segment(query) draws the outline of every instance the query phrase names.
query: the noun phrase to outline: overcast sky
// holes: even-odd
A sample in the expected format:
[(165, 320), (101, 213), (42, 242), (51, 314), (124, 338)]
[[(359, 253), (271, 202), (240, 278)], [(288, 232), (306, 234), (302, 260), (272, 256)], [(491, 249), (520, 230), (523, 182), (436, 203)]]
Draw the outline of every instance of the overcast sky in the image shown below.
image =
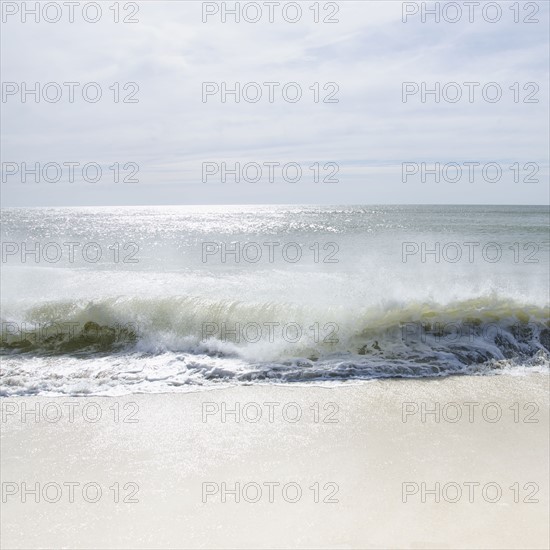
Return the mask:
[[(315, 23), (310, 1), (301, 1), (302, 17), (295, 23), (286, 22), (275, 6), (275, 23), (270, 23), (266, 6), (258, 23), (220, 21), (220, 12), (203, 21), (203, 1), (138, 1), (137, 23), (114, 23), (113, 2), (101, 2), (102, 16), (96, 24), (84, 21), (80, 7), (75, 8), (75, 22), (69, 24), (67, 7), (58, 23), (22, 21), (20, 12), (10, 16), (14, 3), (4, 1), (1, 45), (2, 113), (2, 206), (175, 204), (322, 203), (547, 204), (548, 195), (549, 107), (549, 11), (547, 2), (537, 2), (539, 23), (515, 23), (511, 2), (499, 2), (503, 13), (498, 23), (485, 22), (479, 7), (471, 24), (466, 11), (459, 23), (421, 21), (419, 14), (402, 21), (402, 1), (338, 1), (337, 23)], [(276, 181), (268, 182), (268, 167), (264, 165), (260, 181), (235, 183), (231, 173), (223, 183), (218, 172), (203, 180), (204, 163), (226, 163), (228, 170), (236, 163), (299, 163), (303, 170), (300, 181), (283, 181), (280, 168), (272, 164)], [(464, 98), (456, 103), (411, 95), (404, 104), (402, 97), (403, 82), (460, 83)], [(257, 103), (211, 95), (203, 102), (203, 82), (258, 83), (264, 93)], [(456, 163), (462, 166), (463, 176), (457, 183), (413, 173), (403, 183), (401, 163)], [(21, 180), (20, 163), (56, 163), (64, 168), (59, 182)], [(30, 89), (37, 83), (59, 82), (63, 94), (58, 102), (21, 100), (22, 82)], [(502, 86), (503, 98), (492, 104), (483, 99), (481, 88), (492, 81)], [(288, 82), (298, 83), (304, 96), (295, 104), (284, 100), (280, 90)], [(88, 162), (102, 166), (102, 178), (96, 183), (83, 181), (81, 167)], [(83, 84), (97, 82), (104, 95), (94, 104), (82, 99)], [(127, 82), (137, 83), (136, 103), (114, 103), (113, 83), (119, 82), (121, 100), (134, 90), (135, 85), (122, 89)], [(310, 165), (319, 162), (321, 179), (338, 168), (331, 181), (315, 183)], [(120, 163), (120, 181), (136, 167), (135, 182), (114, 182), (114, 163)], [(487, 163), (498, 163), (504, 173), (498, 182), (494, 166), (484, 179), (481, 168)], [(325, 83), (337, 83), (336, 104), (321, 101), (335, 87)], [(479, 82), (472, 104), (464, 82)], [(66, 82), (77, 82), (74, 103), (70, 103)], [(277, 82), (273, 104), (263, 82)], [(321, 18), (331, 17), (332, 7), (320, 1)], [(313, 102), (313, 83), (320, 83), (321, 102)], [(479, 163), (472, 183), (465, 163)], [(130, 7), (121, 2), (120, 18), (132, 16)], [(67, 162), (77, 163), (71, 184)], [(447, 179), (454, 180), (457, 171), (449, 170)], [(245, 175), (252, 180), (255, 175), (253, 167)], [(252, 100), (257, 86), (248, 86)], [(539, 103), (523, 103), (530, 96)], [(524, 9), (519, 19), (531, 17)], [(521, 172), (509, 169), (517, 162)], [(288, 180), (297, 173), (289, 168)], [(47, 177), (57, 179), (51, 168)], [(520, 90), (509, 90), (517, 82)], [(93, 8), (86, 15), (96, 17)]]

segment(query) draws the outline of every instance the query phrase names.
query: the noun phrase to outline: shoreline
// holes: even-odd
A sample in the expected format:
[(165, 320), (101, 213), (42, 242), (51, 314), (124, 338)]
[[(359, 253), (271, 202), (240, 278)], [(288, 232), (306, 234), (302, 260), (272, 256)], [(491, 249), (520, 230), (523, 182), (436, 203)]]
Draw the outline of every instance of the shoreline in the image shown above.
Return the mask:
[[(548, 548), (548, 480), (549, 462), (548, 375), (532, 374), (528, 376), (458, 376), (424, 379), (378, 379), (351, 385), (244, 385), (184, 393), (136, 394), (113, 397), (2, 397), (2, 477), (3, 487), (2, 548), (454, 548)], [(103, 493), (97, 502), (92, 501), (98, 486)], [(72, 503), (67, 483), (75, 483)]]

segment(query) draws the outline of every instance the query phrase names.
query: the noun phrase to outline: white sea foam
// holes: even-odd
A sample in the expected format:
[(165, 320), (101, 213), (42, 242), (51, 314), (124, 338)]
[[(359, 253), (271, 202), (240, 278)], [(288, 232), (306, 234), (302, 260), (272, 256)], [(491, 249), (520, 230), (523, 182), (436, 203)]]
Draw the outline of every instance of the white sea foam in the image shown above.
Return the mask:
[[(222, 383), (335, 381), (395, 376), (424, 377), (463, 373), (532, 372), (548, 369), (549, 326), (547, 210), (533, 207), (337, 207), (306, 207), (193, 209), (171, 208), (116, 209), (9, 209), (4, 215), (3, 242), (37, 243), (96, 242), (105, 254), (98, 262), (63, 258), (53, 263), (13, 254), (2, 265), (2, 394), (173, 391)], [(499, 244), (503, 256), (497, 263), (480, 256), (455, 262), (431, 254), (403, 257), (403, 242), (429, 246), (471, 242)], [(304, 253), (298, 263), (276, 256), (253, 263), (220, 254), (204, 257), (204, 242), (235, 249), (252, 242), (265, 249), (265, 242), (296, 243)], [(111, 246), (137, 243), (136, 263), (115, 262)], [(328, 242), (337, 262), (325, 263), (318, 254)], [(523, 249), (527, 243), (536, 243), (535, 263), (523, 261), (533, 248)]]

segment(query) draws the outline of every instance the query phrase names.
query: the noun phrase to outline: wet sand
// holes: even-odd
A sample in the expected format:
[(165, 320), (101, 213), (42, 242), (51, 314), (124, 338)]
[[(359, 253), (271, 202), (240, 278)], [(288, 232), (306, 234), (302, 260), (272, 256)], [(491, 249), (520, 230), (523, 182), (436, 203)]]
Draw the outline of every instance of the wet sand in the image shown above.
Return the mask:
[(549, 547), (548, 512), (549, 454), (548, 375), (527, 376), (457, 377), (435, 380), (385, 380), (328, 388), (309, 386), (245, 386), (183, 394), (132, 395), (121, 397), (3, 398), (1, 449), (2, 485), (1, 548), (331, 548), (429, 548), (448, 549), (545, 548)]

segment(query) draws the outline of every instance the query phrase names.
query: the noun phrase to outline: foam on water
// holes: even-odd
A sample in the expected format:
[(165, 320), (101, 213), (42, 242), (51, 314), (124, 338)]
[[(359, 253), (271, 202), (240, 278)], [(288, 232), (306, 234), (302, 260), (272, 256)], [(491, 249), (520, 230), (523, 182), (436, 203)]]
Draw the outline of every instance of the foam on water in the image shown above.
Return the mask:
[[(111, 243), (136, 242), (139, 246), (138, 263), (86, 262), (29, 263), (12, 257), (2, 265), (2, 394), (91, 394), (184, 390), (228, 383), (347, 381), (383, 377), (415, 377), (476, 374), (547, 372), (550, 342), (549, 315), (547, 209), (530, 207), (322, 207), (234, 207), (226, 209), (169, 209), (9, 209), (4, 217), (3, 241), (54, 242), (83, 241), (100, 243), (106, 252)], [(338, 245), (337, 263), (316, 262), (309, 256), (296, 263), (280, 260), (251, 263), (203, 257), (203, 242), (235, 243), (296, 242), (306, 251), (313, 245), (332, 242)], [(499, 242), (503, 251), (512, 248), (498, 263), (483, 260), (451, 262), (403, 258), (402, 243)], [(537, 243), (537, 263), (516, 262), (512, 246), (532, 242)]]

